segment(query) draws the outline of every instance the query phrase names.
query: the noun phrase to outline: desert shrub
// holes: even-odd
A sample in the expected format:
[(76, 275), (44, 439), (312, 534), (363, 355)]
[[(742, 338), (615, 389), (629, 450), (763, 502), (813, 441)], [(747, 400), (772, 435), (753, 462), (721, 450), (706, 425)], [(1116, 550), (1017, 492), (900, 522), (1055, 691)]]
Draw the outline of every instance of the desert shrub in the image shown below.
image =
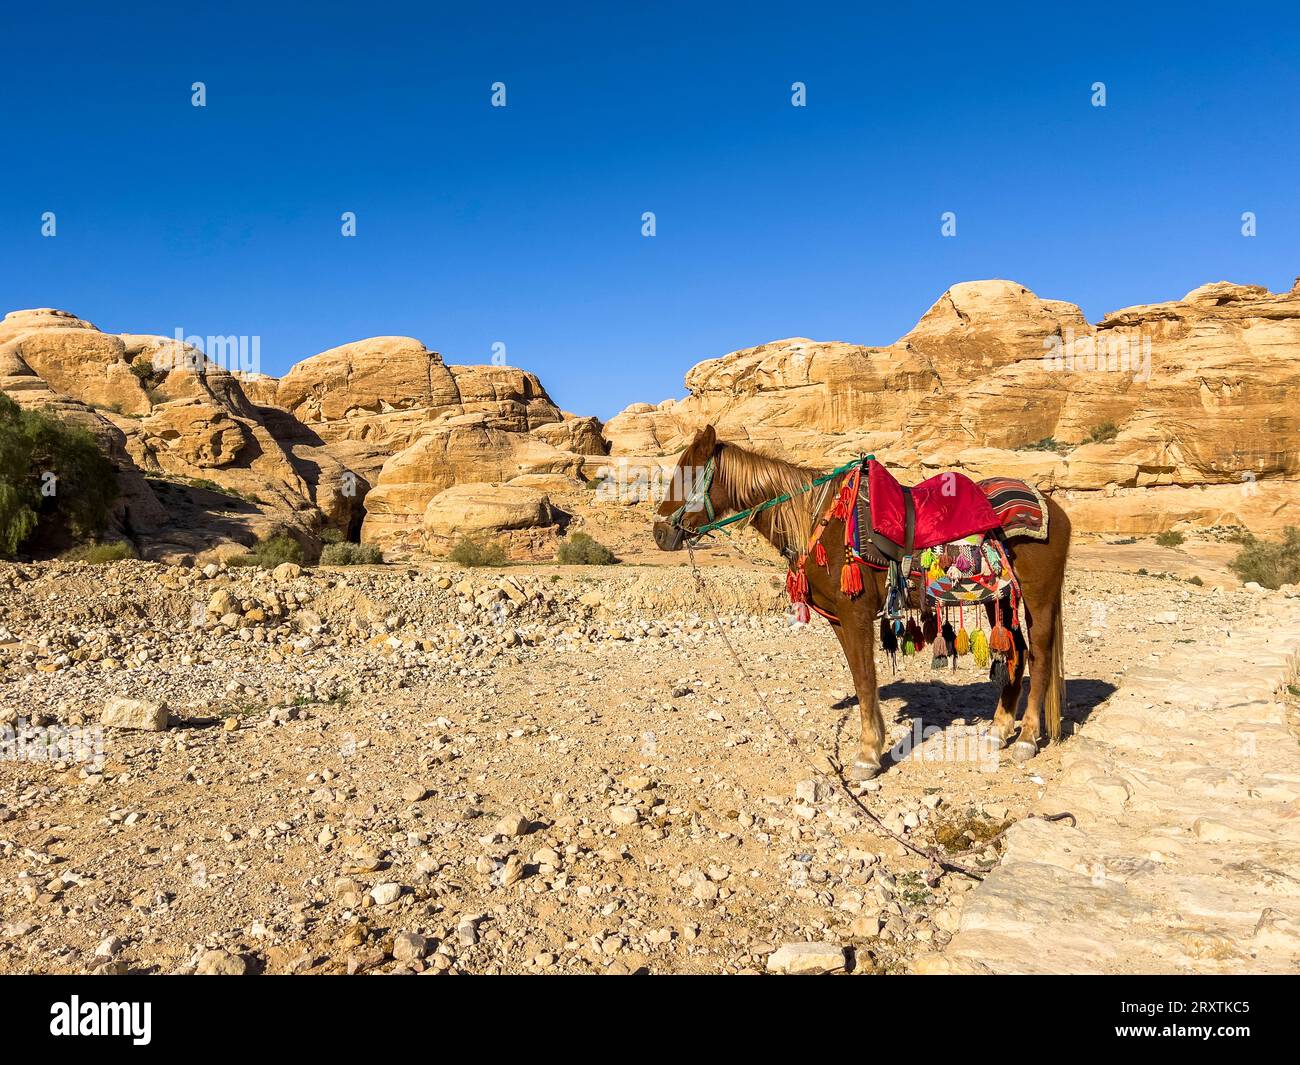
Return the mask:
[(1094, 443), (1110, 442), (1116, 439), (1118, 434), (1118, 430), (1114, 422), (1106, 421), (1093, 428), (1088, 439)]
[(1283, 531), (1282, 542), (1261, 541), (1248, 533), (1243, 539), (1241, 549), (1228, 565), (1243, 583), (1254, 582), (1266, 588), (1276, 589), (1285, 584), (1300, 583), (1300, 528), (1288, 525)]
[(566, 565), (608, 565), (617, 562), (614, 553), (608, 548), (584, 532), (574, 532), (557, 550), (557, 562)]
[(66, 552), (60, 557), (66, 561), (80, 561), (97, 564), (101, 564), (129, 559), (135, 559), (137, 555), (132, 545), (125, 541), (114, 541), (109, 543), (83, 544)]
[(321, 565), (377, 565), (383, 562), (382, 550), (373, 545), (364, 545), (348, 542), (327, 543), (321, 552), (320, 561)]
[(1052, 437), (1045, 437), (1036, 442), (1021, 445), (1017, 450), (1028, 451), (1046, 451), (1055, 452), (1060, 450), (1060, 444)]
[(262, 569), (273, 569), (277, 566), (286, 562), (302, 564), (305, 556), (303, 549), (298, 542), (286, 534), (281, 533), (258, 542), (248, 553), (227, 560), (228, 566), (255, 566)]
[[(42, 520), (62, 525), (75, 540), (98, 534), (106, 524), (111, 504), (118, 495), (116, 469), (88, 430), (67, 424), (47, 412), (22, 409), (9, 397), (0, 393), (0, 556), (12, 556), (33, 534)], [(52, 483), (53, 494), (43, 494), (42, 487)], [(46, 474), (53, 474), (56, 479), (49, 482)]]
[(338, 544), (344, 542), (344, 537), (342, 531), (335, 527), (330, 526), (322, 530), (320, 537), (322, 543), (327, 545)]
[(1183, 533), (1175, 530), (1166, 530), (1156, 535), (1155, 540), (1159, 546), (1172, 548), (1177, 547), (1185, 542), (1185, 537)]
[(506, 556), (503, 547), (498, 542), (471, 537), (464, 537), (453, 546), (449, 555), (450, 559), (459, 565), (467, 567), (499, 566), (505, 564)]

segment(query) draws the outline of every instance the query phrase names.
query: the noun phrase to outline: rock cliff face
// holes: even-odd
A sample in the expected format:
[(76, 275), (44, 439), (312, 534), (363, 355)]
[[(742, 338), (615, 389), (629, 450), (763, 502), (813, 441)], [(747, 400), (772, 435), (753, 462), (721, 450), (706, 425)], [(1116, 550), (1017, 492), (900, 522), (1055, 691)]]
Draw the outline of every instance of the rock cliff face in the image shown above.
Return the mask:
[(577, 474), (589, 457), (606, 451), (599, 421), (561, 413), (534, 375), (504, 366), (451, 366), (411, 337), (376, 337), (335, 348), (300, 362), (282, 379), (226, 371), (196, 350), (162, 336), (108, 334), (66, 312), (42, 309), (12, 312), (0, 324), (0, 386), (25, 405), (47, 407), (92, 429), (120, 466), (123, 494), (115, 515), (119, 532), (131, 535), (149, 558), (174, 559), (209, 552), (228, 553), (281, 529), (310, 544), (326, 525), (397, 551), (423, 549), (422, 519), (432, 496), (456, 484), (502, 481), (526, 474)]
[(1145, 533), (1178, 525), (1240, 524), (1261, 532), (1300, 522), (1300, 405), (1293, 400), (1300, 381), (1300, 286), (1284, 294), (1223, 282), (1199, 287), (1181, 300), (1114, 312), (1092, 326), (1075, 305), (1042, 299), (1011, 281), (961, 283), (944, 294), (907, 335), (888, 347), (873, 348), (795, 338), (772, 343), (697, 364), (686, 376), (687, 398), (654, 406), (636, 403), (604, 427), (614, 455), (656, 455), (679, 450), (698, 427), (712, 420), (721, 435), (820, 466), (867, 450), (918, 478), (940, 468), (1009, 473), (1065, 494), (1082, 530)]
[[(591, 476), (605, 457), (670, 461), (700, 426), (713, 421), (721, 436), (819, 467), (868, 451), (916, 479), (942, 469), (1021, 476), (1062, 497), (1080, 531), (1146, 533), (1177, 527), (1239, 525), (1264, 534), (1300, 520), (1300, 285), (1286, 293), (1221, 282), (1200, 287), (1177, 301), (1118, 310), (1092, 325), (1073, 304), (1041, 298), (1012, 281), (956, 284), (902, 338), (883, 348), (794, 337), (701, 362), (687, 373), (685, 399), (630, 406), (607, 424), (560, 410), (534, 375), (510, 366), (451, 366), (415, 338), (386, 336), (345, 344), (299, 362), (282, 378), (228, 372), (196, 350), (164, 336), (106, 334), (68, 312), (43, 309), (10, 312), (0, 323), (0, 387), (22, 404), (45, 407), (92, 430), (120, 467), (123, 493), (115, 520), (149, 558), (172, 559), (232, 551), (278, 529), (311, 543), (327, 525), (395, 553), (424, 551), (446, 540), (447, 522), (428, 524), (433, 498), (464, 484), (481, 498), (494, 485)], [(546, 555), (545, 535), (529, 532), (526, 546)]]

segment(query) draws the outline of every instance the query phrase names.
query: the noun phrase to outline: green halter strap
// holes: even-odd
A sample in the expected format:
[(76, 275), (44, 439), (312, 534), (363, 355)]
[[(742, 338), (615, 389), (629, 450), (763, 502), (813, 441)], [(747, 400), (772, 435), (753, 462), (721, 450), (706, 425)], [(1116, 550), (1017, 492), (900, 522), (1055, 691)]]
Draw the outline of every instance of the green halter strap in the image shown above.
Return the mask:
[(716, 455), (711, 455), (707, 462), (702, 476), (682, 505), (678, 507), (668, 519), (670, 525), (676, 526), (689, 533), (701, 531), (687, 529), (681, 524), (682, 516), (702, 506), (711, 522), (715, 514), (710, 495), (715, 471)]
[[(675, 511), (669, 519), (669, 523), (677, 526), (690, 535), (702, 535), (746, 519), (762, 511), (789, 501), (796, 495), (803, 494), (851, 470), (861, 464), (876, 457), (872, 454), (858, 458), (814, 479), (794, 493), (785, 493), (723, 519), (714, 521), (714, 511), (709, 494), (714, 477), (715, 461), (713, 457), (708, 460), (703, 476), (685, 503)], [(702, 502), (710, 522), (690, 530), (680, 524), (681, 518), (689, 509), (698, 508)]]

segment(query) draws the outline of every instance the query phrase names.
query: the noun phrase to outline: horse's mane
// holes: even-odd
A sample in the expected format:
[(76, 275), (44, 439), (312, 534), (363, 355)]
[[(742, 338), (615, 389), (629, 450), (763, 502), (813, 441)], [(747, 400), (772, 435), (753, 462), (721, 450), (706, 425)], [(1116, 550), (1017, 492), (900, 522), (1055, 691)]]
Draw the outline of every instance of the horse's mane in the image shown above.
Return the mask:
[(756, 526), (770, 538), (778, 550), (802, 551), (820, 514), (816, 507), (824, 494), (820, 486), (808, 492), (807, 487), (818, 475), (817, 471), (746, 449), (732, 443), (724, 443), (719, 452), (716, 476), (719, 486), (730, 498), (738, 511), (786, 493), (792, 495), (790, 500), (764, 512), (755, 519)]

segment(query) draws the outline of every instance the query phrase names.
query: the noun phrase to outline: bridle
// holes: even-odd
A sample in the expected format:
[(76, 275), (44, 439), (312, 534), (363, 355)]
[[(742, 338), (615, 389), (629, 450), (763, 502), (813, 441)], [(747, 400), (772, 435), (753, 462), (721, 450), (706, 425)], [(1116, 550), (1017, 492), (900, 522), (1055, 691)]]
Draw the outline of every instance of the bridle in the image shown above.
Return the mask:
[(711, 493), (716, 467), (716, 450), (707, 461), (702, 476), (684, 501), (667, 519), (667, 523), (685, 536), (694, 537), (702, 535), (713, 528), (712, 524), (691, 528), (686, 527), (681, 521), (685, 515), (703, 508), (710, 524), (714, 521), (715, 513), (711, 498)]

